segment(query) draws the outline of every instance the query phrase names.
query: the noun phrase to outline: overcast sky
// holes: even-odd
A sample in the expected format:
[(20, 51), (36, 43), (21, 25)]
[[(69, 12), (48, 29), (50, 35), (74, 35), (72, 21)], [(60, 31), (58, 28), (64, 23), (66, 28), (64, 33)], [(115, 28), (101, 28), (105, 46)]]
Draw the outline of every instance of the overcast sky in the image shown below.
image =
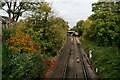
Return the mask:
[[(44, 1), (51, 2), (52, 3), (52, 7), (53, 9), (57, 14), (59, 16), (63, 18), (69, 23), (69, 27), (71, 28), (76, 25), (77, 21), (82, 20), (86, 20), (92, 13), (91, 9), (92, 11), (92, 5), (91, 7), (92, 3), (99, 1), (97, 0), (46, 0)], [(8, 15), (6, 13), (0, 10), (0, 15), (5, 15), (3, 16)]]
[(67, 21), (68, 21), (70, 28), (76, 25), (77, 21), (81, 20), (85, 20), (92, 14), (94, 13), (90, 10), (92, 10), (92, 5), (91, 7), (92, 3), (99, 1), (97, 0), (44, 0), (52, 3), (52, 6), (55, 12), (57, 12), (58, 15), (63, 18)]

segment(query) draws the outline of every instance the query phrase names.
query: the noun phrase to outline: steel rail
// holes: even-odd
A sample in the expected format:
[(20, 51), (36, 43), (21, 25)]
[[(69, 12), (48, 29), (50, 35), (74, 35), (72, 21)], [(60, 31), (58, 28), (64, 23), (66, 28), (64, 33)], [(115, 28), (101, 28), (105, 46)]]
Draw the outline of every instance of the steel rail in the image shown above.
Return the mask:
[[(57, 74), (54, 74), (58, 72), (56, 72), (56, 68), (57, 70), (59, 66), (57, 65), (60, 65), (60, 62), (65, 55), (66, 55), (68, 54), (63, 55), (63, 54), (58, 55), (60, 56), (58, 60), (57, 59), (58, 63), (52, 73), (54, 73), (50, 75), (50, 79), (48, 80), (53, 80), (53, 77)], [(67, 50), (63, 49), (65, 50), (61, 50), (60, 52), (65, 52), (66, 54)], [(69, 42), (68, 42), (63, 46), (69, 46)], [(68, 39), (67, 41), (69, 41), (69, 36)]]
[[(85, 59), (82, 57), (84, 57), (81, 51), (80, 47), (80, 43), (77, 43), (78, 51), (79, 49), (81, 63), (83, 71), (84, 77), (85, 80), (91, 80), (89, 75), (87, 67), (83, 59)], [(76, 41), (77, 41), (77, 40), (76, 39)]]
[[(77, 68), (75, 68), (74, 75), (74, 79), (77, 80)], [(76, 45), (76, 40), (74, 36), (74, 45)], [(76, 60), (75, 60), (74, 64), (75, 62), (75, 67), (77, 67)]]
[[(66, 77), (67, 73), (67, 70), (69, 62), (70, 56), (72, 51), (72, 47), (70, 47), (70, 51), (68, 56), (69, 56), (67, 60), (66, 65), (64, 69), (63, 77), (62, 80), (64, 80), (68, 77)], [(76, 80), (77, 77), (76, 72), (75, 70), (74, 75), (74, 80)], [(71, 41), (72, 42), (68, 45), (75, 45), (72, 43), (76, 40), (73, 38), (73, 42)], [(75, 67), (75, 69), (76, 69), (76, 68)]]
[(70, 48), (70, 52), (68, 56), (69, 56), (66, 63), (63, 74), (63, 79), (61, 80), (65, 80), (67, 72), (67, 71), (69, 60), (71, 54), (71, 50)]
[[(63, 57), (67, 56), (66, 59), (64, 59), (65, 60), (64, 65), (62, 71), (61, 71), (62, 75), (61, 75), (61, 80), (65, 80), (67, 78), (66, 75), (67, 75), (67, 69), (68, 69), (69, 61), (70, 60), (70, 55), (71, 55), (72, 51), (75, 51), (75, 48), (77, 48), (77, 50), (80, 54), (79, 54), (79, 57), (80, 57), (80, 63), (82, 67), (83, 75), (85, 80), (91, 80), (90, 77), (86, 63), (84, 62), (84, 57), (81, 51), (81, 49), (80, 49), (80, 43), (78, 43), (76, 37), (72, 37), (73, 38), (73, 42), (72, 41), (70, 41), (70, 39), (68, 39), (69, 42), (67, 42), (67, 44), (65, 44), (66, 47), (65, 47), (64, 52), (69, 54), (62, 55), (61, 53), (60, 58), (58, 60), (59, 63), (57, 64), (57, 66), (56, 66), (56, 70), (59, 64), (60, 64), (60, 62)], [(77, 68), (74, 69), (74, 74), (73, 75), (74, 80), (76, 80), (78, 76), (78, 74), (77, 74)], [(73, 46), (74, 49), (72, 49), (71, 45), (75, 45)], [(75, 62), (77, 61), (75, 60), (74, 64), (75, 63), (75, 67), (77, 66)], [(54, 74), (54, 75), (51, 76), (55, 76), (55, 74), (57, 74), (58, 71)], [(66, 48), (69, 50), (66, 50)]]
[[(63, 75), (62, 80), (65, 80), (67, 72), (67, 70), (68, 66), (71, 53), (71, 48), (70, 46), (69, 51), (68, 58), (67, 59), (63, 73)], [(73, 43), (70, 41), (69, 45), (71, 45)]]

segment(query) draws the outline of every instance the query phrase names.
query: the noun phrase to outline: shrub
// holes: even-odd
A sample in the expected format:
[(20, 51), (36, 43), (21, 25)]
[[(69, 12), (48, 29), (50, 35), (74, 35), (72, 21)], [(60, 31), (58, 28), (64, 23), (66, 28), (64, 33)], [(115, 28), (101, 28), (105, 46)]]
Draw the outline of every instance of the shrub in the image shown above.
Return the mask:
[(45, 64), (43, 62), (45, 61), (43, 61), (41, 56), (39, 54), (33, 53), (29, 54), (23, 53), (25, 54), (21, 54), (18, 52), (14, 52), (13, 54), (11, 53), (6, 53), (11, 56), (9, 57), (5, 54), (3, 54), (3, 72), (2, 70), (3, 74), (3, 80), (9, 80), (7, 79), (15, 80), (19, 79), (20, 80), (29, 80), (34, 79), (32, 80), (36, 79), (45, 78), (44, 75), (46, 72), (45, 68)]
[[(7, 30), (3, 30), (3, 36), (2, 53), (2, 79), (5, 80), (16, 80), (18, 79), (23, 80), (27, 80), (45, 78), (45, 73), (47, 72), (43, 58), (41, 55), (41, 54), (36, 53), (32, 53), (32, 51), (28, 50), (30, 51), (23, 51), (21, 54), (21, 51), (17, 50), (22, 46), (20, 45), (25, 44), (22, 49), (30, 48), (32, 50), (33, 47), (35, 47), (33, 42), (32, 41), (32, 40), (28, 34), (24, 34), (19, 32), (20, 31), (16, 31), (16, 29), (5, 29)], [(15, 49), (10, 48), (13, 46)], [(18, 44), (21, 46), (16, 46)], [(12, 34), (11, 36), (9, 35)], [(18, 34), (15, 34), (16, 33)], [(28, 54), (29, 53), (31, 54)]]
[(83, 40), (85, 41), (82, 41), (82, 43), (84, 47), (87, 54), (88, 55), (89, 48), (90, 49), (92, 49), (93, 53), (92, 52), (93, 57), (90, 59), (92, 63), (92, 65), (94, 68), (98, 68), (98, 73), (97, 73), (100, 77), (100, 79), (107, 78), (120, 78), (119, 74), (120, 75), (119, 71), (118, 73), (119, 69), (119, 65), (120, 67), (119, 60), (120, 56), (119, 55), (119, 49), (116, 47), (108, 47), (98, 46), (95, 42), (91, 42), (87, 40)]

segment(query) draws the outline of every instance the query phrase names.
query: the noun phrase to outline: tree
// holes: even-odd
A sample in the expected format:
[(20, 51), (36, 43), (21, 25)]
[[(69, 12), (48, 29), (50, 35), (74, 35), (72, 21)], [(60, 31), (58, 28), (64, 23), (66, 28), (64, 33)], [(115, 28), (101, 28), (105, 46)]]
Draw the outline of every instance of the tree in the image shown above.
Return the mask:
[[(2, 6), (1, 4), (2, 10), (3, 10), (8, 13), (9, 19), (13, 21), (10, 22), (17, 22), (19, 18), (20, 17), (21, 17), (23, 13), (28, 11), (30, 11), (28, 12), (33, 14), (33, 12), (38, 11), (38, 8), (41, 9), (39, 8), (43, 9), (44, 8), (43, 12), (41, 11), (39, 11), (40, 14), (46, 11), (45, 16), (48, 16), (47, 9), (48, 11), (50, 7), (48, 8), (49, 7), (45, 7), (49, 5), (49, 3), (43, 2), (33, 2), (35, 3), (31, 2), (27, 2), (21, 1), (22, 2), (15, 0), (16, 1), (10, 0), (4, 0), (1, 2)], [(47, 19), (46, 17), (45, 19)]]
[[(32, 41), (32, 39), (29, 34), (22, 33), (18, 27), (16, 30), (15, 36), (14, 34), (10, 34), (11, 36), (9, 40), (8, 39), (9, 48), (13, 50), (18, 51), (22, 53), (26, 52), (27, 53), (34, 53), (34, 52), (38, 53), (41, 52), (36, 50), (39, 49), (40, 48), (38, 48), (36, 43)], [(37, 48), (38, 49), (36, 49), (36, 48)]]
[(84, 20), (80, 20), (79, 22), (78, 20), (76, 27), (79, 29), (77, 30), (76, 30), (79, 34), (80, 35), (82, 36), (84, 29)]
[[(23, 21), (19, 21), (20, 26), (21, 24), (22, 30), (25, 34), (26, 33), (30, 34), (34, 41), (38, 42), (39, 43), (39, 47), (41, 47), (42, 51), (41, 53), (44, 54), (55, 56), (57, 51), (61, 46), (63, 42), (65, 39), (68, 28), (68, 25), (66, 21), (60, 17), (56, 17), (52, 15), (52, 11), (51, 8), (49, 8), (49, 6), (47, 6), (45, 7), (44, 5), (44, 8), (39, 7), (39, 8), (35, 10), (36, 12), (29, 17)], [(44, 10), (46, 7), (48, 7), (48, 9)], [(48, 14), (46, 17), (46, 13)]]
[(90, 28), (89, 35), (92, 39), (93, 38), (99, 43), (103, 45), (116, 45), (120, 46), (117, 44), (120, 44), (119, 42), (120, 38), (119, 39), (120, 34), (119, 36), (120, 30), (119, 28), (120, 24), (120, 19), (119, 19), (120, 17), (118, 11), (119, 13), (120, 3), (120, 2), (99, 2), (92, 4), (93, 8), (92, 6), (92, 11), (95, 13), (93, 14), (88, 18), (94, 22), (92, 23)]
[[(14, 2), (11, 0), (7, 1), (9, 0), (4, 0), (4, 2), (2, 2), (2, 10), (3, 10), (8, 13), (9, 18), (13, 21), (10, 22), (12, 22), (16, 21), (14, 22), (18, 21), (18, 19), (21, 15), (22, 17), (23, 12), (25, 12), (27, 10), (24, 5), (26, 4), (23, 2)], [(7, 6), (7, 8), (5, 7), (4, 9), (4, 6)]]

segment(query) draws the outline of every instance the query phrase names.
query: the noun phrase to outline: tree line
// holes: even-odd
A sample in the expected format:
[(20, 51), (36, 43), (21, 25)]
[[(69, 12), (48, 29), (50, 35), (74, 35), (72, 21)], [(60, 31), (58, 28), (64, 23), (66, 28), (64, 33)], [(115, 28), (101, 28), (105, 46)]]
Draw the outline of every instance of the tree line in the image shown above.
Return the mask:
[(92, 53), (93, 57), (91, 59), (90, 57), (91, 65), (92, 67), (93, 65), (93, 69), (97, 68), (99, 70), (96, 73), (101, 80), (105, 78), (108, 79), (106, 78), (116, 79), (120, 78), (119, 70), (120, 62), (119, 64), (120, 54), (120, 1), (116, 1), (112, 2), (101, 2), (93, 3), (92, 6), (92, 10), (94, 13), (88, 17), (88, 19), (84, 21), (85, 20), (81, 20), (77, 22), (76, 26), (75, 26), (71, 29), (74, 30), (78, 32), (79, 33), (81, 42), (89, 58), (88, 50), (89, 52), (90, 48), (93, 52)]
[[(9, 2), (5, 0), (5, 2), (2, 2), (3, 9), (7, 9), (5, 10), (9, 15), (9, 17), (11, 21), (14, 25), (12, 25), (10, 24), (8, 29), (3, 29), (2, 32), (3, 36), (2, 41), (3, 46), (2, 47), (2, 65), (2, 78), (3, 80), (10, 79), (16, 80), (17, 79), (31, 80), (34, 79), (46, 78), (48, 77), (48, 73), (52, 70), (56, 64), (56, 62), (53, 57), (57, 55), (57, 53), (61, 47), (65, 40), (67, 31), (68, 29), (68, 25), (66, 21), (62, 18), (57, 16), (53, 10), (52, 9), (50, 3), (44, 2), (12, 2), (14, 1)], [(22, 16), (23, 12), (24, 12), (27, 11), (27, 13), (31, 13), (23, 20), (19, 20), (18, 22), (19, 17)], [(6, 4), (8, 8), (3, 7), (5, 6)], [(14, 23), (15, 21), (15, 25)]]
[(119, 28), (120, 24), (120, 2), (96, 2), (98, 3), (93, 3), (92, 6), (92, 11), (95, 13), (88, 17), (88, 19), (86, 21), (82, 20), (78, 21), (76, 25), (73, 29), (77, 31), (82, 37), (91, 41), (94, 41), (98, 43), (98, 45), (106, 46), (110, 46), (112, 45), (120, 47), (119, 44), (120, 46), (120, 26)]

